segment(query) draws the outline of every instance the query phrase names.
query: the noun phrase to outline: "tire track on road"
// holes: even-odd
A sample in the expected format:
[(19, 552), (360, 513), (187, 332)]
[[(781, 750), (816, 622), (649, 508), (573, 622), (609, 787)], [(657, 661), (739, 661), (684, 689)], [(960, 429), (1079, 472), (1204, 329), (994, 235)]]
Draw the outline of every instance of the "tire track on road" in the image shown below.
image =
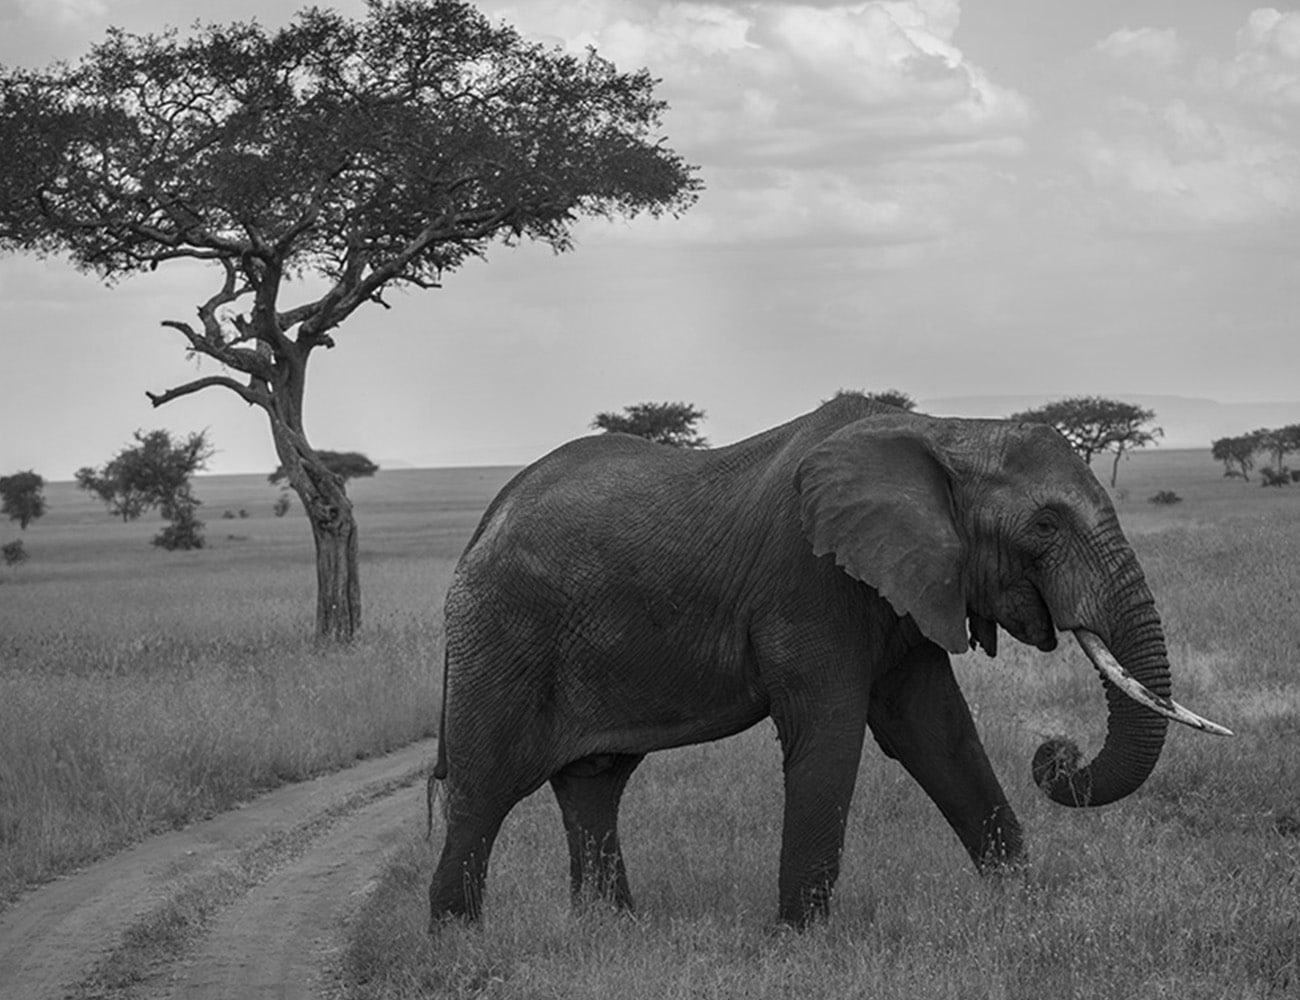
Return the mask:
[[(355, 826), (358, 816), (391, 825), (391, 830), (368, 830), (375, 838), (367, 850), (359, 842), (351, 848), (355, 864), (377, 863), (388, 837), (405, 835), (404, 822), (416, 833), (423, 829), (422, 787), (412, 788), (428, 771), (437, 741), (426, 740), (384, 757), (367, 760), (351, 768), (273, 791), (241, 808), (182, 830), (150, 838), (130, 849), (32, 892), (0, 914), (0, 1000), (59, 1000), (71, 996), (138, 996), (154, 989), (130, 978), (108, 989), (104, 973), (130, 964), (131, 950), (140, 948), (139, 932), (196, 887), (206, 883), (233, 891), (233, 898), (217, 901), (233, 906), (262, 883), (275, 879), (283, 862), (290, 867)], [(202, 918), (191, 931), (205, 931), (221, 922), (220, 908)], [(244, 868), (246, 885), (230, 876)], [(237, 989), (223, 996), (255, 996)], [(162, 981), (174, 970), (164, 965)], [(353, 872), (336, 873), (344, 882)], [(251, 855), (262, 868), (248, 866)]]

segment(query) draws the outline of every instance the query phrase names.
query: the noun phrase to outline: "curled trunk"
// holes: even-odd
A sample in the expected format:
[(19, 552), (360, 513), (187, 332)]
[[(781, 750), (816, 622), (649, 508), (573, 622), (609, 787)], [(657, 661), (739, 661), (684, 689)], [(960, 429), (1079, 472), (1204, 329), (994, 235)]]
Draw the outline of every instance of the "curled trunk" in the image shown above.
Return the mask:
[[(1103, 676), (1103, 684), (1108, 706), (1108, 727), (1104, 744), (1093, 761), (1080, 766), (1081, 753), (1073, 742), (1062, 738), (1051, 739), (1038, 748), (1031, 763), (1035, 781), (1053, 801), (1070, 806), (1101, 806), (1132, 794), (1149, 776), (1161, 754), (1168, 725), (1166, 718), (1136, 701)], [(1100, 632), (1103, 641), (1128, 674), (1155, 695), (1168, 700), (1171, 686), (1170, 668), (1161, 624), (1145, 582), (1140, 582), (1128, 592), (1140, 591), (1107, 633)]]

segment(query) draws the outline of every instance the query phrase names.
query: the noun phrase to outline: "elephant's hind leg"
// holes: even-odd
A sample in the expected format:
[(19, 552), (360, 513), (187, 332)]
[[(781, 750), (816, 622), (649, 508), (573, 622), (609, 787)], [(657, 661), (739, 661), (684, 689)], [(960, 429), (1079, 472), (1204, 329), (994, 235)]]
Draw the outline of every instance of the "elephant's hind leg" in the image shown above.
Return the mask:
[(561, 810), (569, 847), (571, 888), (575, 905), (592, 898), (604, 900), (621, 909), (632, 910), (633, 904), (617, 830), (617, 816), (620, 800), (627, 781), (644, 756), (625, 754), (603, 754), (585, 758), (568, 765), (550, 779)]
[(479, 920), (481, 914), (488, 864), (493, 844), (511, 804), (477, 811), (458, 810), (455, 801), (449, 801), (446, 834), (441, 856), (430, 885), (430, 931), (448, 919), (458, 917), (467, 920)]

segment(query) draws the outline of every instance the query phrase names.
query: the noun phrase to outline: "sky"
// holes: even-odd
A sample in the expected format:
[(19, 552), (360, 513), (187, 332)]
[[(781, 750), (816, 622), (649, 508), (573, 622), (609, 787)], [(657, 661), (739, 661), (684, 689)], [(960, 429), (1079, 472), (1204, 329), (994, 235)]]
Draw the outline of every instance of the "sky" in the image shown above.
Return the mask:
[[(685, 400), (708, 412), (702, 430), (715, 445), (738, 440), (812, 409), (840, 388), (902, 389), (923, 402), (969, 396), (1165, 394), (1237, 402), (1300, 400), (1300, 4), (1260, 5), (1232, 0), (884, 0), (864, 3), (619, 0), (481, 0), (479, 9), (536, 40), (579, 52), (591, 45), (625, 71), (647, 66), (669, 104), (662, 133), (698, 171), (706, 190), (682, 218), (581, 222), (572, 253), (497, 246), (432, 290), (390, 296), (391, 309), (363, 308), (336, 332), (337, 348), (312, 356), (305, 419), (309, 439), (320, 448), (363, 451), (385, 465), (523, 464), (588, 430), (594, 414), (642, 401)], [(53, 481), (106, 461), (139, 429), (206, 430), (218, 450), (211, 472), (268, 472), (277, 465), (264, 416), (216, 388), (153, 409), (145, 397), (203, 373), (162, 320), (188, 319), (219, 283), (219, 272), (178, 264), (108, 287), (56, 260), (0, 256), (0, 474), (31, 467)], [(268, 26), (288, 22), (300, 0), (0, 0), (0, 65), (36, 67), (79, 57), (113, 25), (139, 32), (255, 17)], [(360, 17), (362, 0), (320, 4)]]

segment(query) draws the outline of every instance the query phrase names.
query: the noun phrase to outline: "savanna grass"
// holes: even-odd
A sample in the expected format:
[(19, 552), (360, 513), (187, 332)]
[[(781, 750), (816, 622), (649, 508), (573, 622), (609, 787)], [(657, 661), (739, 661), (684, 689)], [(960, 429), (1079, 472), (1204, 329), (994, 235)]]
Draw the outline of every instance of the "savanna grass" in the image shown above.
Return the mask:
[[(9, 900), (25, 886), (84, 863), (147, 834), (212, 814), (286, 781), (300, 780), (435, 733), (441, 676), (441, 599), (455, 558), (502, 474), (469, 469), (460, 473), (389, 473), (353, 487), (361, 526), (364, 626), (347, 648), (319, 645), (312, 637), (314, 568), (309, 528), (297, 510), (280, 519), (270, 513), (274, 495), (257, 476), (197, 480), (210, 544), (198, 552), (165, 553), (148, 545), (156, 524), (114, 522), (64, 483), (49, 488), (51, 512), (26, 533), (31, 563), (5, 575), (0, 588), (0, 901)], [(249, 518), (218, 519), (223, 505), (249, 510)]]
[[(1300, 995), (1300, 622), (1300, 563), (1292, 553), (1300, 525), (1300, 490), (1267, 490), (1222, 478), (1207, 454), (1136, 456), (1121, 469), (1120, 516), (1142, 558), (1166, 624), (1177, 699), (1238, 731), (1234, 740), (1214, 739), (1174, 726), (1155, 774), (1136, 795), (1099, 810), (1066, 810), (1047, 801), (1032, 784), (1028, 760), (1043, 737), (1065, 734), (1093, 754), (1106, 736), (1101, 682), (1067, 636), (1053, 655), (1005, 641), (995, 661), (977, 652), (956, 659), (958, 675), (995, 767), (1026, 829), (1030, 858), (1026, 868), (993, 878), (978, 878), (938, 811), (908, 776), (868, 741), (858, 781), (833, 914), (828, 923), (798, 935), (774, 926), (781, 795), (780, 754), (769, 722), (728, 741), (651, 755), (632, 778), (624, 802), (621, 830), (639, 917), (620, 917), (597, 906), (576, 915), (569, 907), (564, 836), (554, 799), (546, 789), (522, 802), (508, 818), (494, 853), (483, 925), (426, 933), (427, 887), (440, 837), (400, 848), (352, 926), (341, 970), (354, 1000), (427, 997), (568, 998), (824, 997), (1128, 1000), (1132, 998), (1288, 998)], [(1175, 489), (1185, 502), (1158, 508), (1140, 499), (1162, 488)]]

